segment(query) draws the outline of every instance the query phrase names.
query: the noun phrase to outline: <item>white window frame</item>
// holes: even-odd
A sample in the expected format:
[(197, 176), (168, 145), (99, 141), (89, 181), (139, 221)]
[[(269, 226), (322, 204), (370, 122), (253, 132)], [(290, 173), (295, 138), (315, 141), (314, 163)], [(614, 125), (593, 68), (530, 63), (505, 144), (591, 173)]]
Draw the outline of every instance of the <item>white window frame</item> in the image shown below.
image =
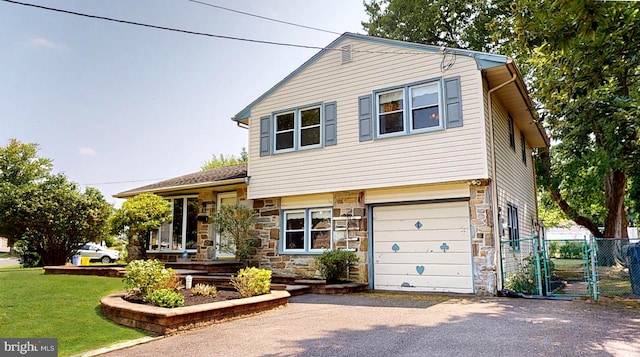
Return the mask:
[[(377, 93), (375, 97), (376, 103), (375, 102), (376, 114), (376, 121), (377, 135), (381, 137), (387, 137), (392, 136), (401, 135), (405, 133), (407, 128), (406, 117), (406, 102), (407, 100), (405, 92), (405, 88), (396, 88)], [(388, 112), (380, 113), (380, 98), (385, 95), (400, 91), (403, 103), (402, 108)], [(402, 123), (403, 127), (400, 131), (389, 133), (381, 133), (382, 126), (381, 123), (381, 117), (384, 115), (394, 114), (396, 113), (402, 113)]]
[[(320, 254), (328, 250), (332, 250), (333, 244), (333, 219), (332, 215), (333, 209), (332, 207), (313, 207), (315, 208), (297, 209), (283, 210), (282, 213), (281, 254)], [(312, 224), (312, 212), (329, 211), (330, 221), (330, 227), (328, 230), (330, 236), (329, 241), (329, 248), (311, 249), (311, 240), (312, 232), (323, 231), (318, 229), (313, 229)], [(286, 236), (287, 232), (299, 232), (301, 231), (304, 233), (303, 238), (303, 249), (294, 249), (286, 247)], [(287, 230), (287, 215), (296, 213), (304, 213), (304, 229), (300, 230)]]
[[(294, 151), (296, 147), (296, 140), (297, 142), (296, 133), (296, 115), (295, 111), (289, 110), (290, 111), (285, 111), (274, 114), (274, 152), (283, 152)], [(277, 140), (278, 134), (288, 133), (293, 132), (292, 147), (289, 148), (277, 149)], [(278, 117), (281, 116), (287, 115), (289, 114), (293, 114), (293, 128), (284, 130), (278, 131)]]
[[(170, 209), (170, 214), (173, 215), (175, 202), (176, 199), (184, 199), (183, 202), (182, 232), (182, 239), (179, 249), (170, 249), (172, 248), (162, 249), (159, 243), (158, 245), (158, 249), (151, 249), (151, 244), (149, 247), (148, 252), (169, 252), (174, 253), (179, 252), (181, 253), (185, 250), (190, 253), (196, 252), (198, 248), (185, 249), (187, 240), (188, 216), (188, 200), (193, 198), (198, 199), (198, 195), (187, 195), (181, 196), (164, 197), (164, 199), (170, 201), (171, 206)], [(173, 227), (174, 223), (172, 218), (171, 222), (166, 223), (162, 226), (155, 229), (157, 232), (157, 238), (158, 242), (162, 242), (162, 235), (163, 227), (168, 227), (168, 232), (169, 236), (168, 240), (171, 244), (173, 241)], [(150, 242), (153, 234), (153, 230), (148, 237)]]
[[(384, 89), (374, 91), (374, 116), (375, 138), (385, 138), (412, 134), (444, 130), (445, 121), (443, 103), (443, 95), (444, 91), (442, 78), (437, 78)], [(419, 87), (429, 86), (430, 85), (436, 85), (438, 92), (437, 96), (438, 100), (437, 104), (438, 108), (438, 118), (439, 124), (436, 126), (415, 129), (413, 126), (413, 110), (422, 108), (433, 107), (433, 105), (429, 106), (413, 107), (411, 102), (412, 96), (412, 90)], [(391, 133), (381, 133), (381, 124), (380, 120), (382, 115), (393, 113), (392, 112), (380, 113), (380, 97), (385, 94), (391, 93), (398, 91), (402, 91), (403, 105), (402, 110), (393, 111), (398, 112), (402, 111), (403, 115), (403, 130)]]
[[(273, 123), (273, 142), (272, 152), (276, 154), (318, 148), (323, 147), (324, 139), (324, 130), (325, 116), (323, 103), (316, 103), (297, 107), (272, 113)], [(302, 129), (310, 128), (311, 127), (318, 127), (319, 133), (319, 143), (317, 144), (303, 146), (301, 142), (302, 138)], [(319, 111), (320, 122), (311, 126), (302, 127), (302, 111), (310, 110), (312, 109), (318, 109)], [(293, 131), (293, 148), (277, 149), (277, 133)], [(294, 128), (277, 132), (277, 116), (294, 113)]]

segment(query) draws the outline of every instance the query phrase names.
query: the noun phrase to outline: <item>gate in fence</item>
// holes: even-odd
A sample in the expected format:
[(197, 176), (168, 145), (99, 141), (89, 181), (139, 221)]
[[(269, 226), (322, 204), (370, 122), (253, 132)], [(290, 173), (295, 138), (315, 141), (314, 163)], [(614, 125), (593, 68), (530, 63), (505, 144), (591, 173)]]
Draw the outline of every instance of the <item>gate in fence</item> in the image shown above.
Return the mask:
[(545, 285), (545, 292), (547, 296), (592, 297), (596, 298), (597, 290), (597, 279), (595, 265), (596, 260), (595, 255), (597, 248), (590, 238), (584, 237), (581, 239), (565, 240), (547, 240), (543, 238), (542, 249), (543, 268)]

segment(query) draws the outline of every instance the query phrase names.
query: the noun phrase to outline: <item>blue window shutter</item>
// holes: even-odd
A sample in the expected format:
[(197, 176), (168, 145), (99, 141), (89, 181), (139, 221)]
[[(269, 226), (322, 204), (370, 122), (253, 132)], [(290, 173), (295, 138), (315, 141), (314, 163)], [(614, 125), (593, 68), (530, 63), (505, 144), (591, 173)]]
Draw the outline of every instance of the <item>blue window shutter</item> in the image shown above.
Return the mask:
[(463, 123), (461, 101), (460, 78), (461, 77), (445, 78), (444, 80), (445, 94), (446, 128), (461, 127)]
[(260, 156), (267, 156), (271, 154), (271, 116), (260, 117)]
[(336, 145), (337, 143), (337, 104), (334, 100), (334, 102), (324, 103), (324, 132), (325, 146)]
[(359, 137), (360, 141), (368, 141), (373, 139), (373, 129), (372, 106), (372, 95), (366, 95), (358, 98), (359, 118)]

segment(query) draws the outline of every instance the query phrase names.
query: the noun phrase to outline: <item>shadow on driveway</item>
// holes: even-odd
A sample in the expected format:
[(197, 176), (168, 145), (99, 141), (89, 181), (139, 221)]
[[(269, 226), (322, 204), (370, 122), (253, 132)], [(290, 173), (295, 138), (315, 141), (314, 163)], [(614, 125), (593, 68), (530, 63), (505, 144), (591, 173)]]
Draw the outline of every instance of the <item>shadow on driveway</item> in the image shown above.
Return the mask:
[(216, 325), (110, 353), (104, 356), (156, 356), (160, 355), (225, 356), (457, 356), (640, 356), (640, 316), (637, 311), (616, 306), (606, 306), (584, 301), (557, 301), (496, 298), (480, 298), (463, 296), (449, 297), (437, 295), (389, 294), (376, 292), (347, 295), (303, 295), (292, 298), (287, 307), (245, 319), (225, 322)]

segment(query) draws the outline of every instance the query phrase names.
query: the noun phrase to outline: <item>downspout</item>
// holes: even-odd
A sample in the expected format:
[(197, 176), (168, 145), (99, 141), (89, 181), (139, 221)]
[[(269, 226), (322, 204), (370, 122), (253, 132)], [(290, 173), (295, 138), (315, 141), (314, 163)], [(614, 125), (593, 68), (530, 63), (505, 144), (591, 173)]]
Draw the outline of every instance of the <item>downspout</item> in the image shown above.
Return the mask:
[(494, 241), (496, 245), (496, 253), (494, 257), (497, 275), (496, 277), (497, 289), (498, 291), (502, 289), (502, 270), (501, 261), (499, 265), (497, 260), (501, 258), (500, 226), (498, 211), (497, 173), (497, 164), (495, 158), (495, 139), (493, 123), (493, 117), (492, 94), (496, 91), (513, 82), (517, 79), (517, 73), (514, 73), (511, 79), (493, 88), (488, 91), (489, 122), (490, 144), (490, 157), (492, 165), (491, 176), (491, 189), (493, 194), (492, 207)]

